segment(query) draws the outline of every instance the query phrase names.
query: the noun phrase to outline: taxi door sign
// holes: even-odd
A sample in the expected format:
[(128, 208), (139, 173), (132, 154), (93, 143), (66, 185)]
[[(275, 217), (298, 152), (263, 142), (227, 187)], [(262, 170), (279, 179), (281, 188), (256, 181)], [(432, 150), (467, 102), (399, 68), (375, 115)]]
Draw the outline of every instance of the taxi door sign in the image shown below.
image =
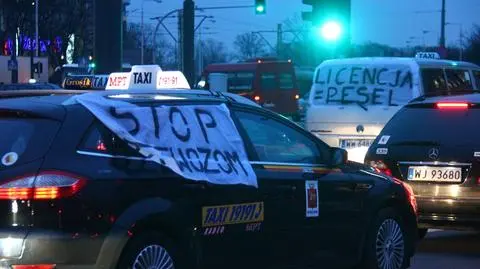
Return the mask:
[(306, 195), (306, 217), (318, 217), (319, 215), (319, 208), (318, 187), (318, 182), (316, 181), (306, 181), (305, 185)]

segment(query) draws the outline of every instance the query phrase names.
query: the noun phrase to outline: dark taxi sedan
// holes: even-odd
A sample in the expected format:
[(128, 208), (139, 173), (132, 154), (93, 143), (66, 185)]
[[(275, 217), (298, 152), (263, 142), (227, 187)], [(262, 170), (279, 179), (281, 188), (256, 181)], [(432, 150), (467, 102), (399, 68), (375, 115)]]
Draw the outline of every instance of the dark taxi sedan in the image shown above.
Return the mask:
[[(175, 107), (173, 115), (179, 123), (194, 120), (182, 117), (179, 108), (186, 106), (226, 105), (240, 136), (251, 166), (256, 175), (257, 187), (241, 184), (216, 184), (185, 179), (168, 167), (145, 157), (144, 153), (112, 131), (84, 106), (71, 100), (84, 94), (58, 91), (37, 93), (35, 97), (8, 95), (9, 99), (0, 98), (0, 124), (2, 131), (0, 138), (0, 255), (2, 268), (222, 268), (340, 268), (360, 265), (364, 268), (407, 268), (413, 253), (417, 234), (415, 198), (407, 184), (376, 172), (368, 166), (347, 162), (346, 151), (330, 147), (297, 125), (238, 96), (202, 91), (180, 90), (156, 90), (133, 94), (122, 91), (95, 92), (99, 100), (121, 100), (124, 104), (142, 107)], [(213, 171), (241, 170), (236, 158), (219, 152), (209, 155), (210, 160), (227, 160), (209, 168)], [(156, 119), (155, 123), (136, 121), (130, 113), (118, 112), (119, 119), (133, 121), (138, 127), (150, 124), (154, 131), (163, 122), (173, 119)], [(207, 170), (205, 165), (187, 160), (181, 164), (183, 168)], [(205, 121), (200, 133), (215, 125), (211, 120), (199, 117), (198, 121)], [(180, 138), (195, 130), (176, 125)], [(142, 133), (133, 124), (130, 133)], [(154, 132), (146, 136), (162, 138)], [(194, 155), (192, 150), (184, 156)]]
[(429, 228), (456, 229), (480, 229), (480, 169), (479, 165), (480, 151), (480, 131), (478, 124), (480, 117), (480, 94), (467, 94), (455, 96), (423, 98), (413, 101), (402, 109), (388, 122), (367, 154), (366, 163), (406, 182), (412, 186), (418, 203), (420, 236), (424, 236)]

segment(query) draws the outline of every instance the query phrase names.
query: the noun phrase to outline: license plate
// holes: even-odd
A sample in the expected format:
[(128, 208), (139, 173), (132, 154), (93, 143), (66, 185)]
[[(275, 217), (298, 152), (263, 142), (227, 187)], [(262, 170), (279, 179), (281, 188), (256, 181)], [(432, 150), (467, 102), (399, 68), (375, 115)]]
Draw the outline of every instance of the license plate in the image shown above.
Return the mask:
[(375, 139), (340, 139), (339, 143), (340, 147), (340, 148), (347, 149), (362, 147), (369, 147), (373, 144), (374, 140)]
[(440, 167), (418, 166), (412, 166), (408, 168), (408, 175), (407, 179), (413, 181), (430, 181), (439, 182), (456, 183), (460, 183), (462, 180), (462, 169), (457, 167)]

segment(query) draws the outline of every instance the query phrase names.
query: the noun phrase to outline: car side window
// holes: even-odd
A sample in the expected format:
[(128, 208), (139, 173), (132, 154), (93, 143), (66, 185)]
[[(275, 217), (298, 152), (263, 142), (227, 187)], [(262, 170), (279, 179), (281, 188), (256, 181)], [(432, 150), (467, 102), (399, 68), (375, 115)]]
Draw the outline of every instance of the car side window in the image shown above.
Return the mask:
[(142, 157), (142, 155), (136, 151), (131, 147), (124, 141), (114, 134), (111, 131), (98, 121), (95, 121), (88, 129), (83, 138), (78, 148), (78, 150), (86, 151), (90, 152), (101, 153), (119, 156)]
[(469, 90), (473, 89), (472, 79), (468, 70), (452, 69), (446, 69), (445, 71), (447, 76), (448, 86), (449, 90)]
[(425, 68), (421, 70), (421, 72), (423, 83), (424, 92), (425, 94), (434, 93), (439, 91), (443, 91), (447, 90), (447, 85), (446, 83), (443, 69)]
[(310, 138), (291, 127), (271, 118), (261, 115), (242, 111), (235, 113), (239, 121), (249, 138), (260, 161), (263, 162), (290, 163), (314, 164), (318, 164), (322, 158), (318, 145)]
[(477, 90), (480, 90), (480, 71), (473, 71), (473, 75), (476, 83), (476, 86)]

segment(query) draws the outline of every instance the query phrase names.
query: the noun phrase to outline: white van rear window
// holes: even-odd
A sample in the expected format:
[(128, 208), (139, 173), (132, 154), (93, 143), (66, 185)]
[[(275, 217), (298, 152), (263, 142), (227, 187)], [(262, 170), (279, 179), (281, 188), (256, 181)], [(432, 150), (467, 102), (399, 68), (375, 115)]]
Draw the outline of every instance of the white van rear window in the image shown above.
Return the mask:
[(354, 105), (369, 106), (373, 105), (390, 106), (398, 106), (403, 105), (413, 98), (413, 75), (410, 67), (406, 65), (396, 64), (380, 65), (327, 65), (319, 69), (315, 75), (315, 82), (313, 88), (313, 95), (311, 101), (313, 105)]

